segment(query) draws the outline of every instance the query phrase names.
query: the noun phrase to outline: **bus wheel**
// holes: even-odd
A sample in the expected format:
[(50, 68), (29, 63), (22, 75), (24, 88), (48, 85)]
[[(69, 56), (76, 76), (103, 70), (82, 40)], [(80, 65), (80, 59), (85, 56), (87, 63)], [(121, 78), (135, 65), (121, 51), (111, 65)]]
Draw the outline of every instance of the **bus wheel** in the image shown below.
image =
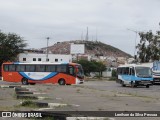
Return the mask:
[(65, 85), (65, 80), (63, 79), (61, 79), (58, 81), (59, 85)]
[(23, 78), (22, 81), (23, 86), (24, 85), (28, 85), (28, 79), (27, 78)]
[(146, 88), (149, 88), (149, 85), (146, 85)]
[(134, 87), (137, 87), (137, 85), (134, 85)]
[(125, 86), (124, 81), (121, 81), (121, 83), (122, 87), (126, 87), (126, 84)]
[(30, 83), (30, 85), (35, 85), (37, 83)]
[(132, 82), (131, 83), (131, 87), (133, 88), (138, 86), (136, 85)]

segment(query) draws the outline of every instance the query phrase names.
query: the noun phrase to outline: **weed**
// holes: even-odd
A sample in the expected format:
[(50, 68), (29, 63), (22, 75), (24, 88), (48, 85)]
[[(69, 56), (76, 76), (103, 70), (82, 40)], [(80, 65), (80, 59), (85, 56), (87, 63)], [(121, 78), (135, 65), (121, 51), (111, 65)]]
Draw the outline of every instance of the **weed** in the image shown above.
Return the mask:
[(108, 118), (104, 118), (103, 120), (110, 120)]
[(97, 109), (100, 111), (103, 109), (99, 108)]
[(27, 100), (23, 101), (21, 105), (25, 107), (37, 108), (38, 107), (36, 103), (30, 100)]
[(76, 92), (79, 93), (80, 93), (80, 89), (77, 89)]
[(117, 97), (116, 93), (115, 95), (114, 93), (114, 97)]
[(117, 77), (112, 77), (107, 80), (109, 81), (116, 81), (117, 79)]

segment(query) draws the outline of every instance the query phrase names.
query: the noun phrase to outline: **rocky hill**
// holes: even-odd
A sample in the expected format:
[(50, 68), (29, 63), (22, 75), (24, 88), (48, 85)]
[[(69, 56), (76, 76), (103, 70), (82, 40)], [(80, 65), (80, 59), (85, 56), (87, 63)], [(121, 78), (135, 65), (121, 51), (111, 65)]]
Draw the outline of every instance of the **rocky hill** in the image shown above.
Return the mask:
[[(53, 45), (48, 48), (50, 52), (54, 53), (55, 54), (70, 54), (70, 44), (85, 44), (85, 54), (90, 54), (102, 56), (107, 56), (122, 57), (130, 57), (132, 56), (128, 54), (119, 49), (114, 47), (110, 45), (108, 45), (99, 41), (93, 41), (77, 40), (73, 40), (75, 41), (71, 41), (57, 42), (57, 43)], [(41, 49), (45, 49), (47, 48), (43, 48)]]

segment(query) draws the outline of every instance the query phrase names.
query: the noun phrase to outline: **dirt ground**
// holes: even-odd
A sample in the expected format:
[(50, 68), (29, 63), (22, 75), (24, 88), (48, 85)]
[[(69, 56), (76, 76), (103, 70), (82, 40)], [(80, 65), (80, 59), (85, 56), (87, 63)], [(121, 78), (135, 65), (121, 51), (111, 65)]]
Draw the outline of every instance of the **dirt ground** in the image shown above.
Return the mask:
[[(34, 85), (22, 86), (21, 83), (9, 83), (2, 81), (0, 81), (0, 86), (1, 84), (0, 91), (1, 91), (0, 98), (0, 110), (3, 111), (29, 111), (33, 110), (38, 111), (160, 111), (160, 95), (159, 93), (160, 87), (159, 85), (151, 86), (150, 88), (140, 87), (136, 88), (126, 87), (122, 87), (114, 81), (98, 80), (100, 81), (94, 80), (92, 81), (88, 81), (83, 84), (77, 85), (70, 85), (62, 86), (50, 84), (38, 84)], [(32, 92), (34, 94), (19, 94), (22, 96), (24, 95), (37, 97), (37, 99), (30, 99), (26, 98), (22, 99), (17, 99), (17, 93), (16, 93), (14, 88), (9, 88), (9, 86), (14, 86), (12, 85), (17, 86), (23, 88), (21, 92), (23, 91), (24, 92), (26, 88), (28, 92)], [(31, 105), (26, 106), (22, 106), (21, 103), (25, 101), (31, 101), (41, 103), (47, 103), (48, 107), (30, 106)], [(132, 119), (134, 120), (135, 118), (110, 117), (110, 116), (105, 119), (120, 120), (125, 120)], [(141, 117), (136, 117), (137, 120), (138, 119), (150, 119), (149, 117), (147, 118)], [(151, 119), (155, 119), (156, 120), (160, 119), (160, 118), (156, 117), (152, 117)]]

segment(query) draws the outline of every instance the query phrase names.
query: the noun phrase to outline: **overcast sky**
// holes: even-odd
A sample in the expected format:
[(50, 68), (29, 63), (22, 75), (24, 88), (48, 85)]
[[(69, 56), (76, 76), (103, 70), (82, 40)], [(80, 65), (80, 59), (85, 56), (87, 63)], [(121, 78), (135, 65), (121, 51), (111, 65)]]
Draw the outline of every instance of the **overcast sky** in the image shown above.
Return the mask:
[[(153, 30), (153, 32), (160, 29), (159, 25), (160, 19), (160, 0), (0, 0), (0, 29), (2, 32), (9, 33), (7, 32), (15, 33), (19, 35), (24, 38), (29, 45), (28, 48), (37, 48), (46, 47), (46, 37), (50, 37), (49, 45), (53, 45), (54, 43), (62, 41), (77, 40), (81, 39), (82, 34), (85, 37), (87, 26), (89, 31), (89, 40), (95, 40), (97, 35), (98, 41), (100, 41), (118, 48), (132, 55), (134, 54), (134, 50), (136, 33), (126, 29), (130, 29), (138, 31), (146, 31)], [(137, 37), (137, 44), (139, 41), (139, 37)]]

